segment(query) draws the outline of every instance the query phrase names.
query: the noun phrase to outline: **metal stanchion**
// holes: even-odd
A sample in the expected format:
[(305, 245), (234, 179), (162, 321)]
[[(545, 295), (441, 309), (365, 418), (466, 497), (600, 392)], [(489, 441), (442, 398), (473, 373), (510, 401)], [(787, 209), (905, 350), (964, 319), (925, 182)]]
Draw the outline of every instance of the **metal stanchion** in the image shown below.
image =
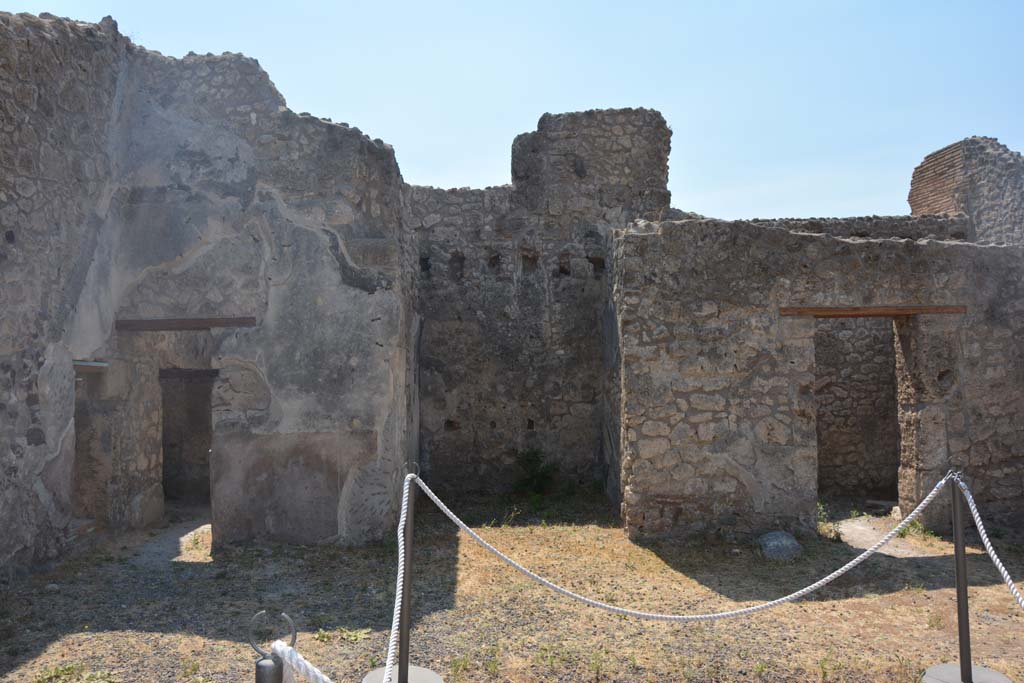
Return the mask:
[(952, 515), (954, 542), (955, 575), (957, 602), (958, 635), (960, 660), (958, 664), (948, 663), (933, 666), (926, 670), (921, 683), (1011, 683), (1007, 677), (989, 668), (972, 665), (968, 600), (968, 583), (966, 559), (966, 548), (964, 536), (963, 493), (959, 488), (959, 474), (949, 485), (952, 498)]
[[(258, 619), (266, 613), (265, 610), (255, 614), (250, 622), (249, 635), (249, 642), (251, 646), (260, 656), (255, 665), (255, 683), (282, 683), (284, 670), (283, 661), (276, 655), (258, 646), (254, 633), (254, 628)], [(282, 612), (280, 616), (286, 621), (290, 629), (291, 636), (290, 645), (294, 647), (297, 637), (297, 633), (293, 622), (289, 616)]]
[[(411, 598), (412, 570), (412, 558), (415, 498), (418, 490), (416, 486), (412, 486), (409, 497), (406, 524), (404, 531), (405, 548), (404, 565), (404, 580), (401, 601), (399, 627), (399, 644), (397, 674), (397, 680), (391, 683), (443, 683), (443, 679), (436, 673), (426, 668), (410, 665)], [(362, 683), (382, 683), (385, 669), (381, 667), (370, 672), (363, 679)]]

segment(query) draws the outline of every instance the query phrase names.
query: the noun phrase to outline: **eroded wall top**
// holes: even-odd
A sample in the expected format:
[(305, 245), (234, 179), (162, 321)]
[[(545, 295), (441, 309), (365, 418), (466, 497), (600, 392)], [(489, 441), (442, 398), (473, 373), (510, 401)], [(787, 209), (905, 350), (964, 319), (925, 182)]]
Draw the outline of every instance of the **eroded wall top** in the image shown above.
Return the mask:
[(914, 171), (908, 200), (913, 214), (945, 214), (963, 212), (971, 218), (977, 239), (984, 242), (1015, 244), (1024, 244), (1024, 157), (1001, 144), (994, 138), (977, 136), (964, 139), (928, 155)]

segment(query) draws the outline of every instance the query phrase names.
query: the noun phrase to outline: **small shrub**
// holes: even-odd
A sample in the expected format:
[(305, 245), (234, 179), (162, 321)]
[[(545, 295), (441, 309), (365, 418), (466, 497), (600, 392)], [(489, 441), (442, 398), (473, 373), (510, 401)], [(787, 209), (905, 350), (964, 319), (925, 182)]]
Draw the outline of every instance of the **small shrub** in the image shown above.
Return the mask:
[(55, 666), (43, 672), (34, 679), (34, 683), (71, 683), (78, 680), (84, 672), (84, 665), (77, 663)]
[(912, 535), (921, 538), (935, 538), (935, 533), (927, 529), (919, 520), (915, 519), (897, 533), (900, 538), (905, 538)]
[(554, 483), (558, 468), (556, 464), (547, 461), (541, 450), (534, 448), (529, 448), (518, 452), (516, 456), (516, 464), (519, 469), (520, 473), (513, 486), (515, 493), (528, 496), (545, 495), (550, 491)]
[(487, 652), (487, 658), (484, 663), (485, 670), (490, 677), (495, 677), (499, 674), (501, 666), (500, 657), (500, 650), (498, 646), (491, 646)]
[(842, 540), (840, 531), (836, 524), (831, 521), (831, 514), (827, 506), (819, 501), (817, 504), (817, 532), (823, 537), (837, 542)]
[(451, 677), (453, 681), (459, 681), (465, 672), (469, 669), (470, 663), (470, 656), (467, 654), (463, 654), (453, 659), (450, 665)]
[(604, 668), (604, 653), (598, 649), (592, 655), (588, 663), (588, 668), (594, 676), (594, 680), (599, 682)]
[(370, 636), (372, 632), (370, 628), (365, 628), (351, 629), (340, 627), (335, 630), (339, 638), (347, 642), (356, 643), (361, 641)]
[(34, 679), (33, 683), (117, 683), (118, 679), (108, 672), (86, 672), (83, 663), (71, 663), (53, 667), (45, 671)]
[(314, 640), (324, 643), (340, 640), (352, 643), (358, 643), (371, 635), (372, 630), (368, 628), (351, 629), (340, 626), (331, 630), (326, 630), (322, 627), (317, 629), (316, 633), (313, 636)]

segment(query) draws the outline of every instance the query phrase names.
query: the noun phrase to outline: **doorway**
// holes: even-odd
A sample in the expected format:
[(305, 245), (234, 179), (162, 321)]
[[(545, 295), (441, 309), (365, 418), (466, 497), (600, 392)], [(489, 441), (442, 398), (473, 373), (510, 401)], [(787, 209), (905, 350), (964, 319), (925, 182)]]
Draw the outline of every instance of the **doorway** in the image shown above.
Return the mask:
[(159, 375), (162, 397), (162, 439), (163, 461), (162, 481), (166, 503), (208, 507), (210, 503), (210, 452), (212, 441), (212, 422), (211, 397), (213, 384), (218, 370), (167, 368), (161, 369)]
[(889, 318), (866, 317), (816, 319), (815, 342), (815, 393), (818, 452), (818, 496), (873, 500), (895, 506), (898, 496), (898, 478), (900, 462), (900, 438), (893, 320)]

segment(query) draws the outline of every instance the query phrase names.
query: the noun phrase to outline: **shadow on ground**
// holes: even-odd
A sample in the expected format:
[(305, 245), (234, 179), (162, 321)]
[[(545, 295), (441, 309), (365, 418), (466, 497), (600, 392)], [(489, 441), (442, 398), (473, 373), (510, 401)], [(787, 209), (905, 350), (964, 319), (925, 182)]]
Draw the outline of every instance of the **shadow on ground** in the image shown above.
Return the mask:
[[(772, 562), (762, 558), (754, 541), (731, 542), (715, 539), (696, 542), (654, 541), (643, 544), (674, 570), (735, 601), (769, 601), (797, 591), (845, 565), (882, 537), (896, 522), (887, 518), (867, 518), (871, 525), (866, 528), (849, 529), (836, 540), (813, 534), (799, 538), (804, 550), (803, 555), (791, 562)], [(954, 587), (954, 560), (952, 538), (916, 532), (902, 538), (897, 537), (880, 551), (831, 583), (804, 598), (811, 601), (832, 600), (889, 594), (910, 589), (927, 591)], [(969, 583), (973, 586), (989, 586), (1003, 583), (973, 529), (967, 533)], [(1001, 543), (996, 538), (995, 545), (1011, 571), (1019, 567), (1022, 547), (1013, 541)]]
[[(210, 555), (208, 517), (190, 513), (171, 517), (166, 527), (124, 538), (63, 563), (57, 569), (21, 580), (0, 597), (0, 680), (38, 668), (37, 657), (60, 640), (60, 652), (86, 658), (92, 633), (130, 633), (130, 648), (111, 663), (145, 661), (153, 673), (145, 680), (178, 680), (174, 669), (186, 655), (206, 662), (219, 657), (247, 671), (252, 657), (246, 645), (249, 618), (258, 610), (285, 611), (295, 619), (303, 649), (333, 653), (344, 651), (348, 667), (364, 671), (380, 665), (390, 625), (397, 548), (394, 541), (358, 548), (289, 546), (264, 543), (227, 547)], [(647, 579), (684, 591), (691, 580), (733, 601), (761, 601), (774, 599), (808, 585), (859, 554), (859, 546), (817, 537), (801, 539), (807, 552), (797, 561), (782, 565), (764, 561), (751, 543), (662, 541), (637, 547), (624, 539), (613, 507), (601, 495), (555, 495), (540, 497), (486, 497), (448, 501), (455, 512), (499, 546), (518, 543), (519, 560), (571, 583), (575, 574), (580, 592), (614, 602), (652, 599), (643, 589)], [(456, 608), (455, 597), (460, 546), (456, 528), (422, 495), (417, 502), (414, 553), (414, 623), (431, 631), (451, 634), (416, 641), (446, 654), (469, 646), (457, 640), (461, 632), (477, 642), (482, 636), (469, 628), (484, 628), (469, 617), (487, 605), (487, 636), (499, 639), (514, 624), (548, 624), (555, 614), (576, 620), (565, 598), (542, 593), (555, 607), (522, 600), (523, 589), (501, 577), (497, 594), (490, 587), (492, 569), (464, 568), (479, 585), (466, 588), (466, 604)], [(876, 556), (805, 601), (830, 600), (952, 587), (952, 548), (944, 538), (908, 539), (921, 547), (920, 557)], [(556, 527), (551, 538), (572, 539), (565, 527), (576, 527), (594, 552), (598, 573), (560, 569), (580, 557), (578, 548), (538, 547), (543, 557), (528, 554), (532, 537), (545, 526)], [(972, 554), (968, 562), (972, 586), (1001, 583), (985, 555)], [(1011, 573), (1019, 574), (1024, 556), (1019, 546), (1007, 546), (1006, 560)], [(619, 627), (622, 633), (645, 633), (643, 624)], [(210, 680), (237, 680), (223, 673)], [(518, 533), (517, 527), (529, 527), (530, 534)], [(671, 612), (672, 604), (656, 605)]]
[[(238, 544), (210, 552), (209, 509), (172, 509), (163, 527), (98, 542), (93, 548), (61, 563), (56, 569), (20, 579), (0, 595), (0, 678), (32, 659), (67, 634), (112, 631), (150, 632), (158, 643), (161, 634), (180, 634), (247, 644), (249, 620), (259, 609), (274, 614), (284, 611), (292, 617), (298, 630), (325, 639), (361, 639), (369, 631), (388, 631), (393, 607), (397, 545), (394, 540), (353, 548), (330, 546), (290, 546), (274, 543)], [(424, 497), (417, 507), (415, 617), (451, 608), (454, 602), (457, 531)], [(257, 629), (257, 637), (269, 642), (272, 638), (270, 626)]]

